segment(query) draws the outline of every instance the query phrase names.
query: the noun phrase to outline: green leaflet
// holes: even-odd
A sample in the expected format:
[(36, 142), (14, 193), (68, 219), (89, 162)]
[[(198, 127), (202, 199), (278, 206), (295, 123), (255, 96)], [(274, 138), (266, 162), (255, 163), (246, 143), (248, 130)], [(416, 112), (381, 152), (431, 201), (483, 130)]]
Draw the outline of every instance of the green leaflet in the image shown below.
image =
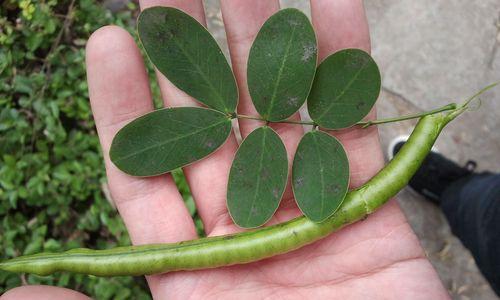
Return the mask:
[(237, 152), (230, 171), (227, 194), (227, 203), (229, 212), (233, 220), (238, 226), (246, 228), (252, 228), (260, 226), (267, 222), (272, 216), (278, 207), (287, 183), (288, 169), (287, 153), (284, 145), (279, 136), (274, 130), (267, 126), (263, 126), (254, 130), (251, 134), (249, 134), (240, 146)]
[(297, 9), (284, 9), (271, 16), (265, 23), (257, 35), (250, 50), (247, 71), (248, 89), (255, 107), (261, 116), (266, 120), (277, 121), (286, 119), (298, 110), (304, 102), (310, 90), (315, 72), (317, 60), (317, 43), (313, 28), (307, 17)]
[(292, 178), (292, 185), (295, 198), (298, 205), (302, 212), (311, 220), (317, 222), (321, 222), (328, 218), (339, 208), (343, 201), (348, 190), (349, 178), (349, 164), (347, 156), (341, 143), (334, 137), (324, 132), (315, 130), (305, 134), (299, 144), (293, 161)]
[(225, 115), (212, 109), (189, 107), (178, 107), (158, 110), (147, 114), (134, 120), (121, 129), (114, 138), (110, 150), (110, 158), (117, 167), (128, 174), (136, 176), (153, 176), (168, 172), (191, 163), (208, 155), (220, 147), (228, 137), (231, 131), (231, 120)]
[(377, 100), (380, 91), (381, 81), (379, 70), (376, 64), (369, 54), (359, 49), (346, 49), (337, 52), (329, 56), (319, 65), (308, 100), (308, 110), (311, 117), (317, 124), (324, 128), (333, 129), (339, 129), (349, 127), (353, 125), (367, 115)]
[(138, 30), (140, 38), (149, 57), (158, 70), (162, 73), (176, 86), (200, 102), (210, 107), (226, 113), (233, 113), (237, 107), (238, 93), (235, 79), (227, 61), (217, 43), (207, 30), (193, 18), (180, 10), (169, 7), (153, 7), (144, 10), (140, 15), (138, 21)]

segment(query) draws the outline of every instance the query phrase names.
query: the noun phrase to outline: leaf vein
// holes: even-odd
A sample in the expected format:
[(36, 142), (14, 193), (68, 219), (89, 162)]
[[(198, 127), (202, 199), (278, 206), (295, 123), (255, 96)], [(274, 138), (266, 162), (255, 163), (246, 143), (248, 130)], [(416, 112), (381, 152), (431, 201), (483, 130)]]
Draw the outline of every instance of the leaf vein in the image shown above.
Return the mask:
[(176, 142), (181, 139), (189, 137), (218, 126), (226, 122), (226, 120), (222, 120), (222, 121), (215, 123), (212, 125), (194, 131), (184, 135), (180, 135), (172, 139), (169, 139), (166, 141), (153, 145), (143, 148), (138, 151), (135, 151), (116, 159), (116, 162), (118, 162), (129, 158), (134, 156), (148, 151), (155, 148), (160, 147), (169, 143)]

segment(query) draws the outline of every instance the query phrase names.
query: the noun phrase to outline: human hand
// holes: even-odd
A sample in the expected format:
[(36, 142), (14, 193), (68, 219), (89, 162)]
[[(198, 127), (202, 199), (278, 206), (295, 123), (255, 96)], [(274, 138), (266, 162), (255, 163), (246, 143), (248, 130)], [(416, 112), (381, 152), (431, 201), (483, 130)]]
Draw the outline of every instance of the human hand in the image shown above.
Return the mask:
[[(397, 204), (393, 200), (364, 221), (356, 223), (317, 242), (293, 252), (250, 264), (207, 270), (171, 273), (146, 277), (155, 299), (180, 298), (207, 299), (286, 298), (328, 298), (351, 299), (356, 298), (434, 299), (447, 298), (447, 294)], [(119, 171), (110, 161), (108, 155), (112, 139), (118, 130), (133, 119), (153, 109), (146, 71), (139, 50), (128, 33), (118, 27), (108, 26), (95, 32), (87, 43), (87, 67), (91, 103), (104, 154), (110, 190), (134, 244), (165, 243), (197, 238), (194, 225), (170, 174), (151, 178), (133, 178)], [(226, 194), (228, 173), (238, 144), (233, 134), (223, 147), (207, 158), (184, 168), (185, 173), (207, 234), (211, 236), (231, 233), (241, 230), (234, 225), (226, 209)], [(247, 1), (243, 0), (222, 0), (221, 4), (234, 71), (240, 90), (239, 113), (247, 115), (257, 115), (247, 91), (246, 80), (246, 62), (252, 41), (264, 21), (278, 9), (278, 0)], [(341, 48), (359, 48), (369, 51), (370, 45), (368, 28), (361, 0), (311, 0), (313, 22), (318, 38), (320, 59)], [(335, 133), (345, 147), (349, 157), (351, 172), (351, 187), (359, 186), (375, 174), (384, 164), (376, 127), (365, 129), (354, 128)], [(4, 295), (5, 299), (85, 299), (84, 295), (66, 289), (42, 286), (27, 286), (12, 290)], [(196, 102), (159, 75), (160, 86), (166, 106), (196, 106)], [(141, 6), (165, 5), (178, 7), (204, 23), (204, 13), (201, 1), (163, 0), (143, 0)], [(300, 126), (280, 123), (271, 125), (282, 137), (286, 146), (290, 163), (303, 132)], [(294, 201), (291, 189), (287, 188), (281, 206), (269, 224), (280, 223), (300, 215)], [(238, 120), (243, 138), (260, 125), (258, 120)], [(374, 118), (374, 111), (369, 117)]]

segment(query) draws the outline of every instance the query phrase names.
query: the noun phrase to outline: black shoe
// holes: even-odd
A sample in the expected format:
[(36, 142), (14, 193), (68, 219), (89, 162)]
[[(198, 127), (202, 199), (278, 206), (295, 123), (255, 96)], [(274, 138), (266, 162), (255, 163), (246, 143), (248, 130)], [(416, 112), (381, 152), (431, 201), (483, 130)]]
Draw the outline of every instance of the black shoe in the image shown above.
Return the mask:
[[(471, 175), (476, 167), (476, 162), (472, 161), (468, 161), (464, 167), (462, 167), (433, 150), (428, 155), (418, 170), (409, 182), (409, 186), (418, 193), (436, 204), (440, 204), (440, 199), (443, 192), (451, 183), (468, 176)], [(404, 145), (405, 141), (399, 141), (391, 145), (388, 152), (393, 157), (401, 148)]]

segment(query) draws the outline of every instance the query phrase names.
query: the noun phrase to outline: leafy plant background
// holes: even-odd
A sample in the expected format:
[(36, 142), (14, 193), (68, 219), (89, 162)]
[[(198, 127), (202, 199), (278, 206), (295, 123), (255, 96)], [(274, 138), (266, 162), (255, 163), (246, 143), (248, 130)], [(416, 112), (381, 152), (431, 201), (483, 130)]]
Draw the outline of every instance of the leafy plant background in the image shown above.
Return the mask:
[[(0, 259), (43, 251), (61, 251), (82, 246), (100, 249), (129, 244), (129, 238), (122, 222), (106, 195), (105, 171), (88, 99), (85, 68), (85, 43), (91, 33), (103, 25), (116, 24), (134, 33), (138, 6), (133, 2), (113, 13), (97, 1), (87, 0), (62, 1), (58, 0), (8, 0), (0, 2), (0, 242), (1, 246)], [(0, 294), (23, 283), (56, 285), (76, 289), (98, 299), (150, 299), (145, 280), (141, 277), (101, 278), (83, 275), (61, 274), (45, 277), (30, 275), (23, 276), (0, 271)], [(201, 233), (201, 221), (196, 216), (194, 204), (181, 171), (175, 171), (174, 176)], [(154, 98), (160, 99), (156, 80), (151, 80)], [(152, 78), (154, 74), (150, 63), (148, 67)]]

